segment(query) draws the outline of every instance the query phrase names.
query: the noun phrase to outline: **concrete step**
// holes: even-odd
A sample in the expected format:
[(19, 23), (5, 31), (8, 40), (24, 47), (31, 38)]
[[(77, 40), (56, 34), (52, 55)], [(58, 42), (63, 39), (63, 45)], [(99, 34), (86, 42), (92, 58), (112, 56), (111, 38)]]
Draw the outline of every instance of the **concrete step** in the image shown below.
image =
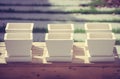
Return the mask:
[[(56, 20), (52, 21), (41, 21), (37, 20), (39, 21), (36, 21), (32, 20), (34, 21), (26, 20), (1, 20), (0, 24), (1, 26), (5, 26), (8, 22), (23, 22), (24, 23), (25, 22), (30, 23), (28, 22), (33, 22), (34, 24), (34, 28), (37, 27), (43, 28), (47, 28), (47, 24), (63, 24), (67, 23), (68, 24), (72, 24), (70, 23), (74, 24), (74, 28), (77, 28), (84, 29), (84, 25), (86, 22), (82, 22), (70, 21), (54, 21)], [(120, 23), (113, 23), (115, 22), (111, 23), (113, 28), (120, 28)], [(101, 22), (104, 23), (108, 23), (106, 22)], [(87, 23), (88, 23), (89, 22), (87, 22)], [(0, 34), (0, 36), (1, 36), (1, 35)]]
[[(26, 6), (28, 7), (24, 6), (0, 6), (0, 10), (3, 11), (1, 10), (6, 11), (10, 11), (8, 12), (13, 11), (14, 12), (15, 11), (54, 11), (52, 12), (61, 11), (70, 11), (74, 10), (72, 11), (76, 10), (85, 9), (89, 9), (89, 7), (78, 7), (74, 6), (72, 7), (68, 6), (70, 7), (60, 6), (46, 6), (48, 7), (40, 6), (28, 6), (30, 7)], [(38, 12), (36, 12), (36, 13), (37, 13)]]
[[(92, 9), (89, 7), (85, 7), (79, 6), (80, 7), (76, 6), (68, 6), (70, 7), (66, 6), (45, 6), (47, 7), (43, 6), (0, 6), (0, 11), (3, 12), (1, 11), (6, 12), (10, 12), (15, 13), (15, 12), (19, 13), (20, 11), (20, 13), (25, 12), (30, 12), (28, 11), (36, 13), (39, 12), (39, 13), (42, 12), (50, 12), (48, 13), (53, 12), (73, 12), (74, 14), (74, 11), (78, 11), (82, 9), (83, 10), (88, 10)], [(105, 8), (96, 8), (96, 10), (101, 11), (112, 11), (116, 9), (117, 8), (107, 8), (103, 7)]]
[(8, 20), (6, 19), (13, 20), (39, 20), (54, 21), (52, 20), (59, 21), (79, 21), (94, 20), (115, 20), (120, 19), (120, 17), (119, 19), (120, 15), (105, 14), (86, 14), (88, 15), (84, 14), (46, 14), (42, 13), (44, 14), (40, 13), (42, 14), (36, 13), (30, 13), (32, 14), (28, 13), (0, 13), (1, 16), (0, 17), (1, 20)]
[(44, 4), (49, 5), (73, 5), (71, 6), (76, 5), (78, 5), (76, 6), (83, 4), (87, 4), (91, 2), (91, 0), (11, 0), (13, 1), (7, 0), (1, 0), (0, 3), (0, 4), (7, 5), (17, 5), (15, 4), (20, 5), (35, 5), (33, 4), (40, 5), (46, 5)]

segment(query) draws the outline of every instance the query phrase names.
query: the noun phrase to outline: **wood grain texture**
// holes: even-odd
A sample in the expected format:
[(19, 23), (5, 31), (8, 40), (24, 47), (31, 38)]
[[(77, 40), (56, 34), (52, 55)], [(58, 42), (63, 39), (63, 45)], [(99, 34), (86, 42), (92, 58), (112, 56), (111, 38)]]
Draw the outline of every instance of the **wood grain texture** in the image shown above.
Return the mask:
[(57, 66), (55, 67), (40, 67), (42, 66), (33, 67), (35, 66), (31, 67), (33, 66), (29, 67), (31, 66), (26, 67), (22, 66), (24, 67), (20, 66), (17, 66), (13, 67), (0, 67), (0, 79), (119, 79), (120, 77), (120, 66), (119, 68), (111, 67), (104, 67), (106, 68), (102, 67), (71, 67), (73, 66), (69, 67), (70, 66), (62, 67)]

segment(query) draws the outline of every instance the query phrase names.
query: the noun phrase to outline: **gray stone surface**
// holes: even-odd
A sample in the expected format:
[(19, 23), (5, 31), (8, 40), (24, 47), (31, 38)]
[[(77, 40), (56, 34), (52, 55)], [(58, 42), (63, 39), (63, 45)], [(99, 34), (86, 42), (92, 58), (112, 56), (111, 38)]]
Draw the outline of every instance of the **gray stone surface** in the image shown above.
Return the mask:
[(90, 0), (11, 0), (13, 1), (7, 0), (0, 0), (0, 3), (9, 4), (7, 3), (12, 4), (46, 4), (59, 5), (77, 5), (89, 3), (92, 1)]

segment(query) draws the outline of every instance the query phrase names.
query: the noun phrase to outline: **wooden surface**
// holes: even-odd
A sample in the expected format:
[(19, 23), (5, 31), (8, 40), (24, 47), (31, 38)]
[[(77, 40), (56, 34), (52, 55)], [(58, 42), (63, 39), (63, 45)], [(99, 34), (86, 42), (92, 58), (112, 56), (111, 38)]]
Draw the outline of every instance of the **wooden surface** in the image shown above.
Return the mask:
[(10, 63), (6, 65), (0, 65), (0, 79), (119, 79), (120, 77), (120, 65), (116, 64), (95, 64), (97, 65), (93, 64), (89, 65), (82, 64), (78, 64), (74, 65), (69, 63), (70, 64), (62, 63), (49, 64), (30, 64), (24, 63), (26, 64), (20, 63)]
[(85, 49), (85, 44), (83, 43), (74, 43), (73, 50), (74, 55), (73, 57), (73, 61), (70, 63), (55, 63), (47, 62), (44, 56), (44, 55), (47, 50), (45, 44), (46, 43), (39, 43), (35, 42), (32, 47), (33, 57), (33, 61), (28, 63), (6, 63), (4, 59), (4, 55), (5, 47), (4, 43), (0, 43), (0, 52), (3, 53), (0, 57), (0, 63), (1, 61), (0, 68), (0, 79), (120, 79), (120, 62), (118, 58), (117, 60), (117, 55), (115, 62), (107, 63), (90, 63), (85, 53), (84, 47)]

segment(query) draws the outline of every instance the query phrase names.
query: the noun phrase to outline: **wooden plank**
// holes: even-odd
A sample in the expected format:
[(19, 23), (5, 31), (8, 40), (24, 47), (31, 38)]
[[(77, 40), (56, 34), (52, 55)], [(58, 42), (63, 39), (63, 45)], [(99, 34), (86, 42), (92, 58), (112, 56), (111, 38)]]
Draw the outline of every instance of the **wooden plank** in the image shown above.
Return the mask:
[(0, 79), (27, 79), (25, 78), (34, 79), (101, 79), (102, 77), (102, 73), (103, 73), (101, 68), (92, 68), (86, 67), (88, 68), (84, 67), (6, 67), (8, 68), (3, 67), (5, 68), (0, 68)]
[(106, 67), (108, 68), (104, 68), (103, 71), (103, 78), (101, 79), (119, 79), (120, 77), (120, 67), (117, 68), (113, 67)]
[(22, 79), (20, 78), (25, 79), (27, 78), (32, 79), (119, 79), (120, 77), (120, 67), (117, 68), (113, 67), (56, 67), (58, 66), (54, 67), (42, 67), (40, 66), (36, 67), (32, 66), (34, 67), (30, 66), (32, 67), (28, 66), (28, 67), (15, 66), (13, 67), (0, 67), (0, 79)]

